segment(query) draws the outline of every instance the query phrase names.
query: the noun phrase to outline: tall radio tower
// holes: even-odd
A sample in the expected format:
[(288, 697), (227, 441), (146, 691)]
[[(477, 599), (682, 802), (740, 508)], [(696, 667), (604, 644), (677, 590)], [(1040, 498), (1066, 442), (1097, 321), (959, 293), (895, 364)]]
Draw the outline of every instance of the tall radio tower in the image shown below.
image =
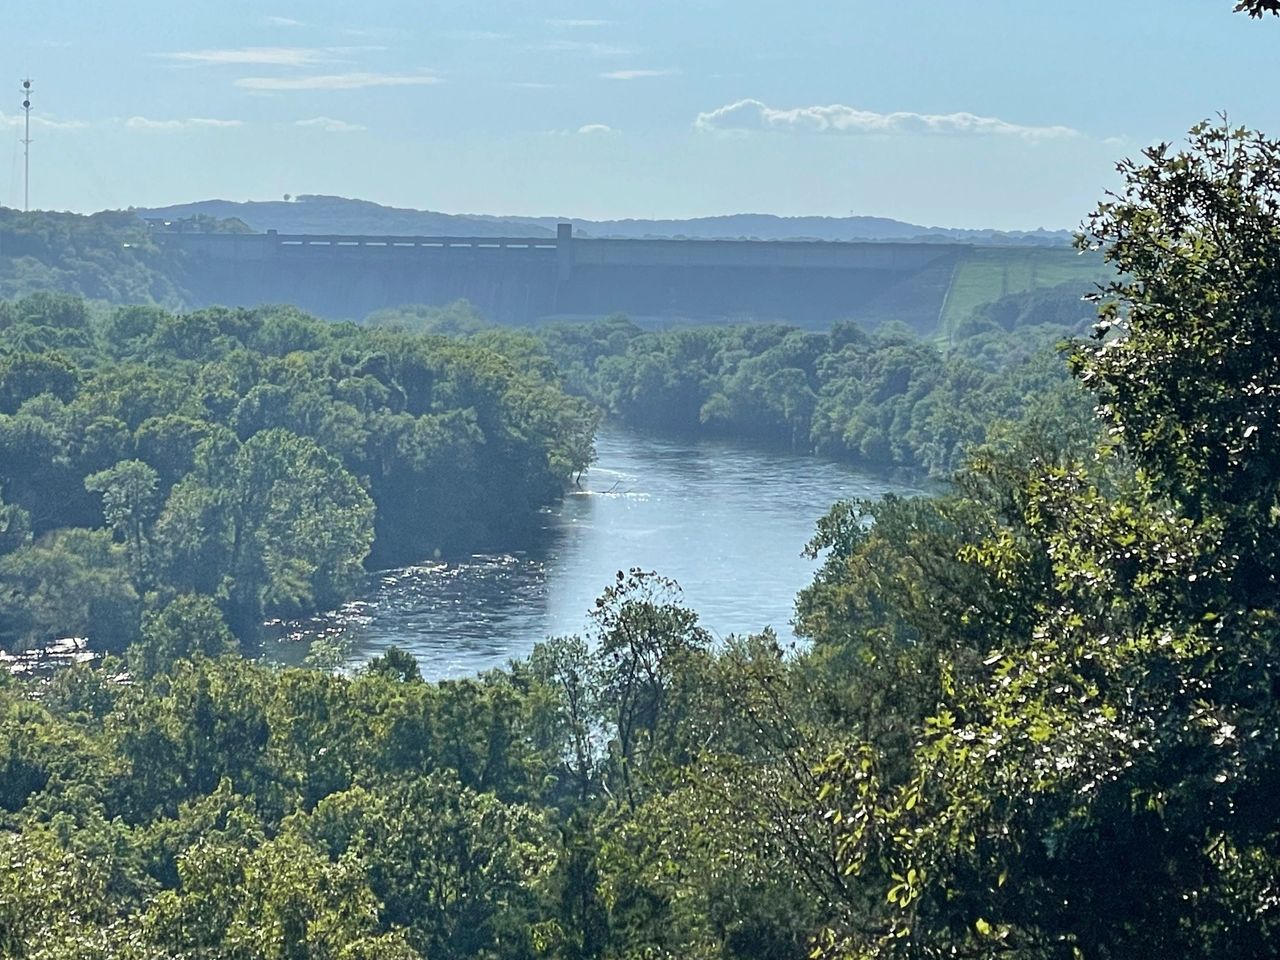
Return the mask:
[(32, 142), (30, 134), (31, 96), (32, 83), (29, 78), (22, 81), (23, 98), (22, 105), (25, 116), (25, 130), (23, 142), (24, 146), (24, 213), (29, 212), (29, 187), (30, 183), (29, 174), (30, 145)]

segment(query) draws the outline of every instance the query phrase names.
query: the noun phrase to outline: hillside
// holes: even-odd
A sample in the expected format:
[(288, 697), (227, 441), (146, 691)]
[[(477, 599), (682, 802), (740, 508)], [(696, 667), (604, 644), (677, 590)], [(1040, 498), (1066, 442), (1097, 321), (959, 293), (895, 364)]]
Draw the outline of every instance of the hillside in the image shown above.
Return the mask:
[(0, 207), (0, 300), (41, 292), (65, 293), (115, 303), (156, 303), (175, 308), (190, 303), (185, 257), (169, 246), (158, 244), (142, 222), (125, 211), (109, 211), (88, 215), (46, 212), (28, 214)]
[[(950, 336), (958, 326), (985, 305), (995, 303), (1005, 297), (1042, 290), (1070, 287), (1078, 288), (1080, 297), (1095, 291), (1096, 285), (1108, 279), (1111, 273), (1099, 257), (1079, 254), (1071, 249), (1020, 247), (975, 247), (962, 257), (951, 279), (950, 287), (939, 316), (939, 335)], [(1084, 315), (1092, 314), (1092, 309), (1086, 309)]]
[(157, 208), (134, 208), (138, 217), (174, 220), (204, 215), (222, 219), (238, 218), (258, 232), (274, 229), (282, 233), (316, 234), (506, 236), (515, 229), (524, 236), (555, 236), (554, 224), (549, 228), (521, 225), (517, 227), (497, 219), (464, 217), (428, 211), (388, 207), (364, 200), (308, 195), (289, 200), (236, 202), (223, 200), (208, 200)]

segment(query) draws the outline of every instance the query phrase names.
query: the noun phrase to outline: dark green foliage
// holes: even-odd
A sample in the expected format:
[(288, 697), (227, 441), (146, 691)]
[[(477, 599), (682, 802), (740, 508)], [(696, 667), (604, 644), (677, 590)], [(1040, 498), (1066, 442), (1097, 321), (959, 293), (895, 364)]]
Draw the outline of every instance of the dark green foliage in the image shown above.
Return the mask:
[(696, 614), (678, 602), (678, 586), (673, 582), (635, 569), (628, 573), (618, 572), (614, 582), (597, 601), (592, 616), (597, 642), (595, 671), (601, 682), (592, 700), (603, 708), (603, 715), (614, 736), (610, 751), (625, 797), (631, 805), (639, 801), (636, 778), (652, 768), (656, 757), (678, 757), (681, 751), (680, 700), (682, 689), (698, 671), (699, 663), (710, 643), (710, 635), (698, 625)]
[(138, 642), (130, 646), (128, 656), (130, 669), (136, 676), (147, 677), (171, 670), (179, 661), (197, 655), (216, 657), (235, 650), (237, 645), (218, 608), (207, 596), (185, 595), (177, 598), (159, 611), (148, 613), (144, 616)]
[(542, 369), (517, 364), (478, 344), (324, 323), (287, 308), (206, 311), (175, 315), (153, 307), (123, 307), (96, 321), (77, 298), (40, 294), (0, 306), (0, 547), (13, 555), (0, 561), (0, 589), (13, 599), (0, 613), (0, 644), (32, 644), (75, 633), (123, 649), (136, 635), (143, 596), (154, 591), (160, 604), (190, 591), (215, 598), (239, 635), (248, 635), (264, 617), (291, 616), (341, 601), (358, 585), (364, 563), (412, 562), (439, 552), (475, 549), (505, 541), (536, 523), (537, 512), (590, 462), (597, 414), (588, 404), (565, 396)]
[(0, 501), (0, 556), (10, 553), (29, 542), (31, 535), (31, 523), (29, 514), (22, 508)]
[(1257, 18), (1269, 13), (1275, 15), (1280, 15), (1280, 0), (1240, 0), (1235, 7), (1237, 12), (1246, 12), (1251, 17)]
[(1251, 133), (1201, 126), (1185, 151), (1154, 148), (1143, 165), (1124, 164), (1125, 190), (1099, 208), (1088, 235), (1124, 273), (1107, 292), (1096, 344), (1078, 347), (1074, 367), (1097, 396), (1115, 438), (1097, 449), (1025, 445), (979, 457), (954, 495), (921, 507), (873, 506), (874, 531), (858, 526), (856, 514), (834, 514), (816, 545), (832, 549), (822, 575), (802, 601), (803, 623), (837, 662), (894, 694), (853, 719), (845, 744), (824, 762), (822, 795), (842, 827), (839, 858), (854, 890), (820, 947), (827, 956), (1264, 957), (1276, 954), (1280, 911), (1262, 885), (1280, 869), (1280, 822), (1276, 817), (1279, 650), (1276, 629), (1276, 455), (1272, 449), (1276, 311), (1275, 278), (1280, 246), (1276, 175), (1280, 146)]
[(421, 680), (420, 669), (416, 659), (410, 654), (397, 647), (390, 647), (380, 656), (376, 657), (369, 662), (366, 669), (369, 674), (407, 682)]
[(974, 328), (997, 327), (1005, 331), (1011, 331), (1034, 325), (1050, 324), (1065, 330), (1083, 332), (1094, 321), (1095, 309), (1080, 295), (1080, 285), (1073, 283), (1066, 283), (1055, 287), (1037, 288), (1027, 292), (1007, 295), (976, 310), (971, 318), (957, 332), (958, 337), (971, 335)]
[(1244, 600), (1269, 606), (1280, 570), (1280, 540), (1273, 531), (1280, 506), (1280, 390), (1280, 332), (1275, 305), (1280, 301), (1280, 143), (1257, 134), (1204, 123), (1193, 130), (1190, 148), (1173, 154), (1165, 144), (1147, 150), (1145, 166), (1126, 161), (1120, 169), (1130, 185), (1131, 199), (1101, 205), (1081, 243), (1100, 247), (1126, 278), (1109, 285), (1098, 336), (1117, 329), (1119, 339), (1081, 348), (1075, 362), (1084, 382), (1097, 391), (1103, 413), (1160, 490), (1194, 518), (1218, 512), (1228, 524), (1226, 549), (1241, 554)]
[[(185, 596), (145, 618), (142, 640), (128, 652), (135, 677), (123, 683), (118, 662), (66, 670), (47, 687), (0, 680), (0, 937), (7, 957), (80, 957), (91, 942), (102, 956), (557, 958), (631, 957), (800, 958), (821, 919), (785, 858), (802, 852), (816, 869), (831, 834), (816, 815), (783, 812), (800, 797), (794, 780), (776, 784), (778, 751), (795, 738), (774, 738), (768, 750), (749, 719), (803, 706), (807, 689), (793, 684), (771, 638), (736, 643), (716, 655), (673, 584), (652, 574), (622, 573), (600, 599), (590, 640), (558, 640), (508, 672), (438, 686), (421, 682), (411, 660), (393, 651), (353, 679), (300, 670), (274, 671), (226, 654), (231, 637), (208, 599)], [(769, 830), (798, 822), (817, 832), (785, 841)]]
[(228, 597), (232, 613), (246, 629), (266, 616), (294, 615), (340, 601), (356, 584), (372, 541), (373, 504), (356, 479), (312, 440), (278, 428), (254, 434), (246, 443), (206, 441), (197, 452), (197, 468), (173, 489), (156, 529), (168, 583), (197, 592)]
[(92, 637), (104, 648), (120, 651), (136, 634), (141, 610), (141, 598), (134, 585), (125, 548), (113, 543), (109, 531), (67, 527), (56, 531), (0, 559), (0, 643), (10, 649), (22, 649), (62, 637)]
[(75, 396), (78, 379), (74, 367), (64, 358), (56, 354), (32, 355), (9, 355), (0, 371), (0, 412), (13, 414), (28, 400), (46, 394), (65, 402)]
[(186, 264), (181, 254), (157, 242), (136, 215), (121, 210), (84, 216), (67, 213), (39, 212), (25, 213), (0, 207), (0, 300), (51, 291), (115, 303), (158, 303), (175, 308), (187, 299), (185, 288)]

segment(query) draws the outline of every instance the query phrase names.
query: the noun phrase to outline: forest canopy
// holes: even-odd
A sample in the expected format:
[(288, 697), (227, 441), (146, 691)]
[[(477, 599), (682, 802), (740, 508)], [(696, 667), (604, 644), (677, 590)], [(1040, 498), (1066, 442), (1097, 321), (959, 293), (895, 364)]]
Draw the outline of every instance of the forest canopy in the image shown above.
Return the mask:
[(382, 565), (498, 543), (537, 523), (537, 512), (591, 461), (597, 411), (540, 376), (477, 344), (322, 322), (289, 308), (213, 309), (176, 315), (152, 306), (123, 307), (97, 315), (81, 299), (36, 293), (0, 307), (0, 647), (20, 648), (59, 637), (88, 636), (109, 649), (123, 649), (145, 613), (187, 592), (213, 597), (241, 636), (265, 619), (311, 612), (350, 597), (366, 562)]
[(129, 211), (106, 211), (90, 215), (42, 211), (30, 214), (0, 207), (0, 299), (13, 299), (36, 293), (57, 292), (116, 304), (151, 303), (176, 308), (188, 302), (188, 263), (180, 252), (157, 241), (144, 223)]

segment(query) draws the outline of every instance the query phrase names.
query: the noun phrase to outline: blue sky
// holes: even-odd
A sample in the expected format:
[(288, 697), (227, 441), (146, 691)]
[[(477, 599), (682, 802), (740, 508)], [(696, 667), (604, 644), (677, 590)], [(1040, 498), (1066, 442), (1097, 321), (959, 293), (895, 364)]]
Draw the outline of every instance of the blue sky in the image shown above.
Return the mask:
[(0, 105), (0, 203), (20, 207), (22, 185), (18, 81), (29, 72), (35, 83), (32, 206), (83, 211), (208, 199), (277, 199), (287, 193), (330, 193), (447, 212), (599, 217), (685, 217), (737, 212), (889, 216), (926, 224), (998, 228), (1074, 227), (1113, 182), (1114, 162), (1223, 109), (1236, 121), (1280, 135), (1280, 19), (1260, 23), (1231, 13), (1231, 0), (790, 0), (496, 0), (201, 2), (47, 0), (22, 7), (6, 2), (0, 59), (13, 91)]

